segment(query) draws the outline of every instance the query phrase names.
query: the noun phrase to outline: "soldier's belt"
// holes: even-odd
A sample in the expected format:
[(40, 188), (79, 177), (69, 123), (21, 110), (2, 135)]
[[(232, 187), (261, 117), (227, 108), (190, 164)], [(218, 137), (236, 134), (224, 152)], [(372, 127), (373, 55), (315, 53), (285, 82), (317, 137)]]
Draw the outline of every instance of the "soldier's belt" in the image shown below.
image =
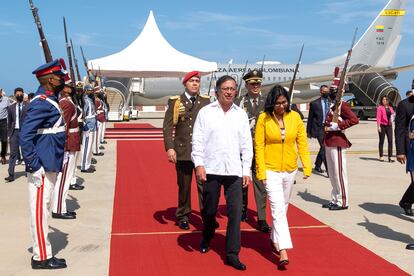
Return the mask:
[(79, 128), (77, 127), (75, 128), (71, 128), (69, 129), (69, 133), (75, 133), (79, 132)]
[(47, 128), (39, 129), (37, 130), (37, 134), (43, 135), (46, 134), (56, 134), (62, 132), (66, 131), (65, 130), (65, 126), (59, 126), (61, 127), (57, 127)]
[(85, 119), (88, 119), (95, 118), (95, 115), (88, 115), (90, 116), (86, 116)]

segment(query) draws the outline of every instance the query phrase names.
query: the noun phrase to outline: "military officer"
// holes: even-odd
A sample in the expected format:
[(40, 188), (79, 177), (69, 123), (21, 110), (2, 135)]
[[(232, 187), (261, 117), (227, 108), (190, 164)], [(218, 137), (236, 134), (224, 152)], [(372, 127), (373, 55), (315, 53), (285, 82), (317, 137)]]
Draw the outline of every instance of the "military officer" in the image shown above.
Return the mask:
[(48, 218), (51, 204), (50, 203), (58, 174), (61, 170), (64, 154), (64, 146), (66, 137), (64, 122), (58, 102), (58, 94), (62, 90), (64, 85), (63, 74), (61, 70), (64, 66), (63, 60), (55, 60), (43, 65), (33, 71), (39, 81), (40, 86), (29, 106), (27, 113), (20, 132), (20, 142), (28, 176), (29, 202), (31, 217), (31, 234), (33, 242), (33, 256), (31, 262), (32, 269), (57, 269), (66, 267), (66, 260), (53, 257), (50, 241), (48, 237)]
[(92, 156), (92, 145), (96, 132), (96, 117), (94, 100), (93, 89), (91, 85), (87, 84), (84, 88), (85, 95), (83, 99), (84, 101), (84, 123), (82, 137), (81, 165), (81, 172), (88, 173), (92, 173), (96, 170), (91, 166)]
[[(262, 71), (255, 69), (245, 74), (243, 78), (247, 92), (246, 94), (238, 98), (234, 103), (244, 109), (248, 116), (249, 120), (252, 137), (253, 140), (256, 121), (260, 113), (260, 112), (264, 110), (265, 98), (261, 92), (261, 84), (263, 76)], [(258, 215), (258, 229), (263, 232), (269, 233), (271, 230), (266, 221), (266, 216), (265, 212), (266, 208), (266, 200), (267, 200), (265, 187), (263, 186), (262, 182), (257, 179), (256, 174), (255, 161), (253, 157), (252, 166), (252, 172), (254, 191)], [(247, 218), (248, 192), (248, 185), (243, 190), (243, 198), (242, 215), (241, 220), (246, 222)]]
[[(197, 71), (192, 71), (185, 76), (182, 82), (185, 88), (185, 92), (180, 95), (171, 97), (168, 102), (168, 108), (165, 115), (163, 126), (164, 145), (167, 152), (167, 157), (168, 161), (175, 164), (177, 176), (178, 192), (178, 205), (176, 213), (179, 228), (187, 230), (189, 227), (188, 217), (191, 212), (191, 184), (194, 168), (194, 164), (191, 160), (192, 138), (193, 126), (197, 115), (200, 109), (210, 103), (210, 97), (199, 95), (201, 74)], [(197, 180), (200, 211), (202, 207), (202, 183)], [(175, 129), (175, 135), (173, 138), (173, 129)]]
[(73, 172), (75, 168), (75, 152), (80, 151), (80, 140), (76, 106), (72, 100), (72, 96), (74, 88), (68, 74), (66, 77), (65, 86), (61, 92), (61, 96), (59, 99), (59, 105), (63, 112), (63, 117), (65, 124), (65, 131), (66, 135), (65, 148), (62, 170), (58, 176), (54, 191), (54, 196), (52, 211), (52, 218), (65, 219), (75, 219), (77, 214), (73, 211), (68, 211), (66, 207), (66, 201), (71, 180), (73, 176)]

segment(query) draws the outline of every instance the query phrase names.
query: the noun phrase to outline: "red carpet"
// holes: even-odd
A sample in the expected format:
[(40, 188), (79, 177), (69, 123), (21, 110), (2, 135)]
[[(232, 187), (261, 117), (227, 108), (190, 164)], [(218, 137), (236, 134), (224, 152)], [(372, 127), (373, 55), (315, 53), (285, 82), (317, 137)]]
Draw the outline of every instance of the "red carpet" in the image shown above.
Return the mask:
[[(247, 266), (247, 271), (240, 272), (223, 264), (226, 219), (225, 214), (225, 203), (222, 196), (218, 217), (220, 228), (212, 242), (210, 252), (202, 255), (198, 252), (201, 224), (195, 186), (193, 186), (192, 203), (195, 210), (190, 218), (191, 231), (180, 231), (175, 224), (175, 208), (177, 200), (177, 189), (174, 166), (167, 162), (162, 141), (118, 141), (117, 152), (117, 171), (112, 230), (109, 274), (113, 276), (124, 275), (190, 275), (194, 276), (209, 275), (273, 275), (277, 273), (286, 273), (294, 275), (407, 275), (402, 270), (337, 232), (333, 230), (294, 206), (290, 206), (288, 215), (294, 247), (289, 253), (290, 263), (285, 271), (277, 271), (276, 266), (277, 258), (271, 253), (268, 235), (252, 230), (255, 226), (254, 220), (242, 224), (242, 246), (240, 258)], [(250, 210), (255, 209), (252, 187), (250, 191)], [(253, 219), (254, 212), (250, 211), (249, 217)]]
[(122, 122), (120, 123), (114, 123), (114, 128), (154, 128), (154, 126), (148, 123), (132, 123)]

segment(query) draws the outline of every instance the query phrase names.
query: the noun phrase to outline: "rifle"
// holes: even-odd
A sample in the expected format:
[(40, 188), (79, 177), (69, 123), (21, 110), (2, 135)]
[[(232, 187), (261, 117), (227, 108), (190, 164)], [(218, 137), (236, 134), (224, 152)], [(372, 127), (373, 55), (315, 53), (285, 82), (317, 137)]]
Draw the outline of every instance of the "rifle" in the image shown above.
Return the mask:
[(262, 61), (262, 63), (260, 71), (263, 72), (265, 59), (266, 55), (264, 55)]
[(82, 81), (81, 76), (80, 74), (78, 65), (74, 50), (73, 43), (72, 44), (72, 39), (70, 39), (71, 48), (74, 61), (75, 65), (76, 72), (77, 76), (77, 79), (80, 81)]
[(348, 51), (344, 66), (342, 70), (341, 75), (337, 89), (337, 94), (335, 100), (332, 123), (333, 122), (338, 123), (340, 107), (345, 83), (346, 73), (348, 64), (351, 57), (352, 51), (354, 44), (358, 28), (356, 28), (354, 34), (354, 35), (350, 49)]
[(47, 63), (52, 61), (53, 60), (51, 52), (47, 41), (45, 37), (38, 13), (38, 10), (34, 5), (32, 0), (29, 0), (30, 8), (31, 8), (35, 23), (39, 32), (40, 40), (42, 47), (44, 53), (45, 59)]
[(69, 43), (67, 34), (66, 21), (64, 16), (63, 18), (64, 31), (65, 37), (65, 41), (67, 53), (69, 65), (71, 82), (73, 87), (76, 87), (74, 70), (73, 68), (71, 47)]
[(88, 79), (91, 84), (92, 80), (91, 76), (92, 72), (91, 73), (88, 67), (87, 61), (84, 54), (82, 46), (80, 46), (82, 58), (83, 58), (84, 65), (87, 73)]
[(243, 73), (241, 77), (240, 82), (238, 86), (237, 92), (237, 96), (240, 96), (241, 86), (243, 79), (243, 78), (246, 74), (247, 67), (248, 61), (247, 59), (246, 61)]
[(212, 72), (211, 73), (211, 77), (208, 90), (208, 96), (210, 96), (210, 92), (213, 80), (213, 76), (215, 80), (215, 71)]
[(304, 47), (304, 44), (303, 44), (301, 49), (298, 61), (296, 65), (294, 73), (289, 89), (290, 100), (291, 106), (293, 102), (293, 95), (294, 85), (296, 78), (297, 73), (299, 68), (299, 66), (301, 62), (302, 55)]

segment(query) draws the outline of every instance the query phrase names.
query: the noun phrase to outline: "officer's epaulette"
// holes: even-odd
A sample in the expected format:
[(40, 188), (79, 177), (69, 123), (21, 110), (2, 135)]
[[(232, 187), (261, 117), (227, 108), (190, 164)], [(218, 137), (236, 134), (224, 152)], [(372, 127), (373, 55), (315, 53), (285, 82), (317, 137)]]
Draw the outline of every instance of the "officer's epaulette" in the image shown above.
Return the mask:
[(211, 97), (212, 96), (206, 95), (199, 95), (201, 98), (210, 99)]
[(172, 96), (168, 99), (173, 100), (175, 100), (181, 97), (178, 95), (174, 95), (176, 96)]
[(43, 94), (41, 95), (40, 95), (39, 99), (42, 100), (46, 100), (47, 99), (47, 95)]

